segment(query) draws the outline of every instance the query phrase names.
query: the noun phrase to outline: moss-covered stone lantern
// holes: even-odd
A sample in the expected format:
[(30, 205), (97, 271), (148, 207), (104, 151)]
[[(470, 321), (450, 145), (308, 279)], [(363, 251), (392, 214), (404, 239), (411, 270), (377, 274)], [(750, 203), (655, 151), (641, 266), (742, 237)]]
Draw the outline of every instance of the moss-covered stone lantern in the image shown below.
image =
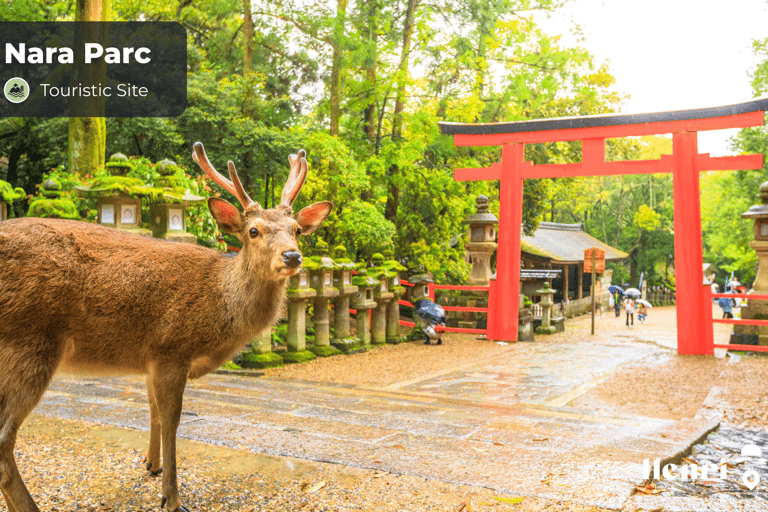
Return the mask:
[(469, 239), (464, 245), (471, 268), (467, 284), (471, 286), (487, 286), (493, 273), (490, 263), (493, 255), (497, 247), (496, 238), (498, 223), (496, 216), (489, 212), (489, 199), (481, 194), (476, 200), (476, 213), (469, 215), (465, 221), (468, 226), (468, 233)]
[(352, 272), (356, 267), (355, 263), (347, 257), (346, 247), (339, 245), (333, 249), (333, 261), (335, 266), (333, 276), (333, 284), (339, 295), (334, 300), (334, 337), (331, 341), (332, 345), (343, 353), (351, 353), (361, 348), (360, 339), (351, 335), (349, 310), (350, 304), (350, 297), (358, 291), (358, 287), (352, 284)]
[(390, 302), (394, 300), (394, 293), (389, 290), (389, 284), (396, 273), (389, 270), (382, 266), (384, 260), (382, 255), (378, 253), (373, 255), (371, 261), (374, 266), (368, 269), (368, 274), (373, 277), (379, 280), (379, 285), (373, 289), (374, 299), (378, 306), (372, 311), (371, 320), (371, 344), (381, 344), (386, 343), (387, 339), (387, 311)]
[[(758, 260), (756, 273), (752, 288), (749, 293), (768, 294), (768, 181), (760, 185), (759, 190), (760, 204), (751, 206), (741, 217), (754, 220), (753, 228), (754, 240), (749, 242), (749, 246), (756, 252)], [(768, 327), (754, 325), (734, 325), (731, 343), (768, 345)], [(768, 320), (768, 300), (749, 299), (747, 304), (741, 304), (741, 318), (747, 320)]]
[(42, 197), (35, 198), (31, 203), (26, 217), (61, 218), (75, 220), (82, 220), (75, 205), (71, 200), (61, 197), (61, 185), (54, 180), (48, 179), (42, 186)]
[(143, 236), (152, 237), (152, 231), (142, 228), (141, 213), (141, 198), (151, 195), (150, 190), (140, 179), (127, 176), (133, 165), (125, 155), (118, 153), (111, 156), (105, 167), (109, 174), (95, 178), (88, 187), (79, 186), (75, 188), (78, 193), (86, 197), (97, 198), (97, 222), (102, 225), (128, 231)]
[(186, 231), (186, 209), (194, 203), (205, 201), (204, 197), (193, 195), (180, 184), (182, 170), (172, 161), (167, 159), (156, 164), (156, 168), (160, 176), (155, 183), (155, 187), (161, 189), (157, 195), (153, 195), (150, 207), (150, 227), (154, 237), (174, 241), (197, 243), (197, 238)]
[(328, 246), (324, 240), (318, 240), (314, 256), (307, 259), (304, 266), (309, 272), (310, 280), (310, 286), (315, 290), (316, 294), (313, 300), (314, 314), (315, 344), (310, 350), (316, 355), (323, 357), (340, 354), (339, 350), (330, 345), (330, 330), (329, 307), (330, 300), (338, 296), (339, 292), (333, 285), (333, 274), (335, 265), (332, 259), (327, 256)]
[(412, 286), (407, 287), (406, 297), (409, 302), (414, 303), (418, 300), (430, 298), (429, 286), (435, 281), (429, 276), (424, 268), (420, 266), (413, 270), (409, 276), (408, 281)]
[(10, 183), (0, 180), (0, 222), (9, 219), (10, 209), (13, 202), (20, 200), (26, 197), (25, 191), (20, 187), (13, 188)]
[(394, 296), (393, 300), (389, 302), (387, 309), (386, 336), (387, 343), (396, 344), (406, 341), (406, 337), (402, 336), (400, 332), (400, 299), (405, 293), (405, 287), (400, 284), (400, 272), (407, 270), (404, 266), (394, 259), (393, 250), (386, 250), (383, 254), (383, 258), (382, 267), (388, 270), (392, 276), (388, 278), (388, 289)]
[(376, 307), (378, 303), (374, 300), (373, 293), (373, 289), (380, 286), (380, 281), (368, 275), (366, 269), (359, 269), (357, 275), (352, 278), (352, 284), (357, 287), (356, 293), (352, 295), (351, 302), (352, 309), (356, 310), (356, 336), (361, 342), (362, 348), (366, 348), (371, 344), (370, 323), (370, 319), (368, 311)]
[(299, 273), (289, 278), (286, 294), (288, 301), (288, 308), (287, 351), (283, 355), (283, 360), (287, 363), (297, 363), (315, 359), (315, 355), (306, 349), (306, 302), (316, 296), (316, 291), (309, 286), (309, 275), (306, 269), (302, 268)]

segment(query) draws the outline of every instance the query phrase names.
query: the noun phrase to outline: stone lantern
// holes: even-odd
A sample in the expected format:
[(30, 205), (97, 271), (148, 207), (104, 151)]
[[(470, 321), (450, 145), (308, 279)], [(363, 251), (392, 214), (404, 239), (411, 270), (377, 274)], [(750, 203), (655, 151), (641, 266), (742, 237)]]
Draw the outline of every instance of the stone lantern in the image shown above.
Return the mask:
[(422, 269), (417, 269), (412, 275), (408, 277), (408, 282), (414, 286), (408, 287), (406, 297), (409, 302), (414, 303), (418, 300), (430, 298), (429, 289), (430, 284), (434, 283), (434, 280)]
[[(756, 276), (750, 293), (763, 294), (768, 294), (768, 181), (760, 185), (759, 190), (760, 204), (751, 206), (748, 211), (742, 214), (743, 218), (754, 219), (753, 229), (754, 239), (748, 244), (757, 254), (758, 260)], [(746, 325), (734, 325), (731, 343), (768, 345), (768, 326)], [(748, 304), (741, 305), (741, 319), (758, 319), (763, 320), (768, 318), (768, 300), (749, 299)]]
[(347, 257), (346, 248), (340, 245), (333, 249), (333, 259), (335, 267), (333, 277), (333, 286), (338, 291), (338, 295), (334, 301), (334, 338), (330, 343), (341, 352), (348, 354), (360, 348), (360, 339), (351, 336), (349, 311), (350, 305), (350, 297), (358, 291), (358, 287), (352, 284), (352, 272), (356, 267), (354, 262)]
[(310, 287), (314, 289), (316, 294), (313, 300), (314, 310), (314, 319), (315, 341), (314, 345), (310, 350), (316, 355), (324, 357), (338, 354), (341, 352), (330, 344), (329, 301), (339, 295), (339, 291), (333, 286), (333, 275), (335, 266), (333, 260), (327, 256), (328, 246), (324, 241), (320, 240), (316, 247), (318, 255), (308, 259), (305, 263), (305, 268), (309, 270), (310, 282)]
[(386, 336), (387, 343), (396, 344), (403, 342), (406, 338), (400, 334), (400, 308), (399, 299), (405, 294), (405, 289), (400, 282), (399, 272), (407, 270), (399, 262), (393, 259), (393, 254), (391, 250), (384, 251), (384, 259), (382, 266), (391, 272), (391, 276), (388, 280), (388, 289), (395, 296), (389, 304), (387, 309)]
[(351, 307), (356, 310), (356, 336), (361, 342), (363, 348), (367, 348), (371, 342), (369, 310), (375, 308), (377, 304), (373, 296), (373, 289), (380, 286), (380, 281), (368, 275), (366, 269), (360, 269), (357, 276), (352, 277), (352, 284), (357, 287), (357, 292), (351, 297)]
[(88, 187), (74, 187), (78, 193), (87, 197), (97, 198), (97, 222), (102, 225), (128, 231), (143, 236), (152, 237), (152, 231), (142, 228), (141, 215), (141, 197), (149, 195), (149, 188), (140, 179), (128, 177), (127, 173), (132, 169), (132, 165), (125, 155), (118, 153), (112, 156), (105, 166), (110, 175), (97, 177)]
[(56, 181), (49, 179), (42, 186), (42, 197), (37, 198), (31, 202), (27, 215), (29, 217), (59, 218), (75, 220), (81, 220), (80, 216), (75, 205), (71, 200), (61, 197), (61, 185)]
[(194, 195), (179, 185), (179, 176), (180, 170), (174, 162), (166, 159), (155, 165), (161, 177), (155, 182), (155, 186), (163, 190), (158, 199), (150, 205), (150, 227), (154, 237), (174, 241), (197, 243), (197, 238), (186, 231), (186, 209), (191, 205), (205, 200), (207, 198)]
[(284, 361), (288, 363), (295, 363), (307, 361), (316, 358), (314, 354), (306, 349), (306, 304), (309, 299), (315, 297), (316, 291), (309, 286), (309, 275), (306, 269), (302, 268), (299, 273), (289, 278), (286, 294), (288, 301), (288, 308), (287, 352), (283, 354)]
[(465, 221), (469, 227), (468, 233), (469, 241), (465, 243), (465, 249), (471, 268), (467, 284), (471, 286), (488, 286), (493, 273), (490, 264), (492, 257), (497, 248), (496, 238), (498, 222), (496, 216), (489, 212), (489, 199), (481, 194), (476, 201), (476, 213), (469, 215)]
[(550, 324), (551, 318), (551, 313), (554, 303), (552, 299), (554, 292), (550, 287), (549, 283), (544, 282), (544, 288), (535, 292), (541, 296), (541, 300), (540, 304), (542, 308), (542, 322), (540, 326), (535, 329), (536, 334), (552, 334), (556, 332), (556, 327)]
[[(394, 273), (381, 266), (375, 266), (368, 269), (369, 275), (378, 279), (380, 284), (374, 288), (374, 299), (378, 306), (373, 310), (371, 318), (371, 344), (382, 344), (387, 342), (387, 310), (391, 301), (394, 300), (394, 293), (389, 290), (390, 281), (394, 278)], [(372, 264), (383, 264), (383, 256), (377, 253), (372, 258)]]

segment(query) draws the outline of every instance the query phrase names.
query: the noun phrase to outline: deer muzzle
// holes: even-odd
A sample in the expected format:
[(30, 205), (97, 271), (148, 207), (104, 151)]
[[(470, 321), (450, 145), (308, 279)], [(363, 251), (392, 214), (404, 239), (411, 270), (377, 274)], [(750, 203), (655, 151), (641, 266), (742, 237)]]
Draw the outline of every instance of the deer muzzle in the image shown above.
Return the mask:
[(283, 252), (281, 256), (282, 260), (289, 269), (294, 269), (300, 267), (303, 261), (302, 255), (299, 251), (291, 250)]

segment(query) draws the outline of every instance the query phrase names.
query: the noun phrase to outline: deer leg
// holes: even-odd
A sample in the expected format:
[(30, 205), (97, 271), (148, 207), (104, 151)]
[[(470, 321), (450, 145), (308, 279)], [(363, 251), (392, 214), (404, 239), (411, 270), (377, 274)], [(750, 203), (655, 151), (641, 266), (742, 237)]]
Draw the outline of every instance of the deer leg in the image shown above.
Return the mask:
[[(14, 345), (0, 345), (0, 368), (4, 368), (0, 375), (0, 490), (7, 504), (9, 512), (40, 512), (21, 478), (14, 456), (14, 448), (19, 427), (41, 398), (50, 381), (57, 363), (56, 343), (48, 338), (34, 340), (16, 340)], [(26, 350), (20, 347), (33, 347)]]
[(0, 491), (6, 503), (8, 510), (8, 512), (17, 512), (16, 510), (11, 503), (9, 498), (5, 491)]
[(182, 506), (178, 490), (176, 455), (176, 436), (181, 414), (183, 396), (188, 372), (188, 367), (179, 368), (178, 364), (169, 364), (165, 365), (152, 365), (148, 378), (151, 379), (160, 420), (161, 432), (162, 457), (164, 465), (162, 480), (162, 509), (167, 503), (169, 512), (189, 512), (187, 508)]
[(158, 476), (162, 471), (160, 454), (161, 444), (161, 425), (155, 390), (152, 384), (152, 380), (148, 376), (146, 380), (148, 397), (150, 410), (150, 441), (145, 461), (146, 463), (146, 468), (152, 476)]

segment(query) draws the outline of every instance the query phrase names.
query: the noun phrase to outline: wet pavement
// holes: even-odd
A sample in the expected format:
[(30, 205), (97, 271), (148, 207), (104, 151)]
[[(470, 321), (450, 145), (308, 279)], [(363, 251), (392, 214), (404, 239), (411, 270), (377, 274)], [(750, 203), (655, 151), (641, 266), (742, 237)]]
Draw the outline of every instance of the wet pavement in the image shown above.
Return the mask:
[[(536, 342), (511, 344), (500, 356), (418, 377), (405, 375), (394, 385), (375, 387), (211, 374), (188, 384), (179, 437), (271, 455), (334, 463), (492, 489), (501, 492), (570, 501), (619, 510), (625, 507), (643, 477), (643, 460), (678, 460), (690, 447), (718, 425), (713, 419), (660, 419), (627, 414), (606, 414), (566, 407), (569, 402), (610, 377), (625, 366), (670, 349), (622, 334), (601, 336), (584, 343), (553, 343), (539, 336)], [(37, 414), (97, 422), (101, 424), (148, 430), (149, 420), (144, 383), (141, 377), (95, 378), (58, 375), (37, 408)]]

